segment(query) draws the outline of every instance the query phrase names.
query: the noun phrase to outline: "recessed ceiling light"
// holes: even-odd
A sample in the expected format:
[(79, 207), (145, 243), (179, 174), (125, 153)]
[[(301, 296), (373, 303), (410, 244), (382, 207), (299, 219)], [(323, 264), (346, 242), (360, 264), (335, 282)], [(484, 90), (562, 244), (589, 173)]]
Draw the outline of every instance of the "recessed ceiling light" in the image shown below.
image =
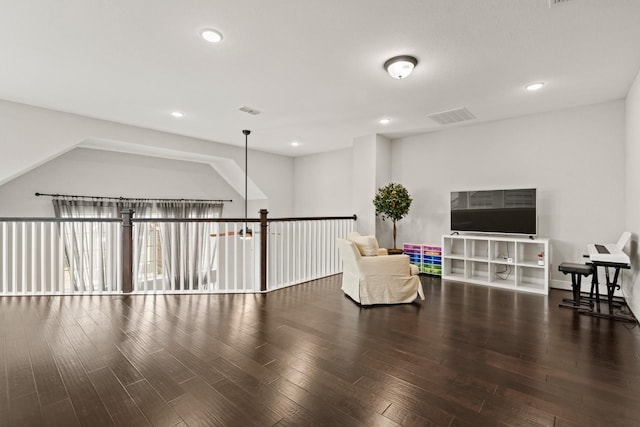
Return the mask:
[(292, 141), (290, 144), (291, 146), (296, 147), (300, 146), (300, 142), (296, 141)]
[(379, 123), (383, 125), (386, 125), (390, 123), (391, 121), (391, 119), (389, 118), (383, 118), (379, 120)]
[(173, 117), (178, 118), (184, 117), (184, 113), (183, 113), (179, 111), (174, 111), (170, 113)]
[(201, 34), (202, 38), (207, 41), (212, 43), (216, 43), (220, 42), (223, 38), (222, 34), (219, 31), (211, 29), (206, 29), (201, 32)]
[(532, 83), (528, 85), (524, 86), (527, 91), (536, 91), (542, 88), (545, 84), (544, 82), (535, 82), (537, 83)]

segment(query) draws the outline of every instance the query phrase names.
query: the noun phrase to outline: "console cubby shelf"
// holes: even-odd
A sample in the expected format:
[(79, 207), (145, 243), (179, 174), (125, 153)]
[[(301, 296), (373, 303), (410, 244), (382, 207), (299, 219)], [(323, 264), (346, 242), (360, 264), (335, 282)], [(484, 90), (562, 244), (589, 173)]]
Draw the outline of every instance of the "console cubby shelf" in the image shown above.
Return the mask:
[[(495, 236), (463, 235), (443, 235), (442, 240), (442, 279), (459, 281), (540, 294), (548, 294), (549, 280), (548, 260), (549, 256), (549, 239), (531, 239)], [(538, 254), (542, 254), (540, 260)]]

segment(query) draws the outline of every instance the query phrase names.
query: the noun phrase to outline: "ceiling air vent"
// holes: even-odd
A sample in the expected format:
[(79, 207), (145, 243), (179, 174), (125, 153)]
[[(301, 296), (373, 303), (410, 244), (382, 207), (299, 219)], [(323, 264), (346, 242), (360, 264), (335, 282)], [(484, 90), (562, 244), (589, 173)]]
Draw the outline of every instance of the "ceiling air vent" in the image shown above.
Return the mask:
[(259, 115), (260, 113), (261, 112), (257, 110), (250, 107), (245, 106), (241, 106), (239, 109), (240, 111), (248, 113), (252, 115)]
[(549, 8), (551, 8), (560, 4), (565, 3), (571, 0), (549, 0)]
[(428, 117), (440, 124), (443, 125), (465, 121), (474, 119), (475, 117), (470, 111), (465, 108), (457, 108), (450, 110), (441, 112), (429, 115)]

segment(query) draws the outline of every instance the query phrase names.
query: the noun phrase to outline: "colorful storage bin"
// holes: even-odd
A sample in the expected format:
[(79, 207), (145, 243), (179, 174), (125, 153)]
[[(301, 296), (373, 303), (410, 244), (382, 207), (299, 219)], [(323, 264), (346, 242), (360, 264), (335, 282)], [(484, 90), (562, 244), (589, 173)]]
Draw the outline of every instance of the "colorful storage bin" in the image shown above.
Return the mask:
[(442, 274), (442, 249), (440, 245), (423, 243), (406, 243), (403, 247), (404, 253), (408, 255), (412, 264), (418, 266), (420, 273), (441, 276)]

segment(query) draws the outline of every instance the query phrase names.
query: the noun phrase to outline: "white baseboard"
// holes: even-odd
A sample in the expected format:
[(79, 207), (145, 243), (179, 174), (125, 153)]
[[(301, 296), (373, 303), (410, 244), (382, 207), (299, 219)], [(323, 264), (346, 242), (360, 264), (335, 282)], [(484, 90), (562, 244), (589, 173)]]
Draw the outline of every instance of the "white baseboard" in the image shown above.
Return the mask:
[[(553, 280), (552, 278), (549, 285), (551, 289), (552, 288), (564, 290), (572, 290), (571, 283), (570, 281)], [(582, 287), (584, 288), (584, 283)]]

